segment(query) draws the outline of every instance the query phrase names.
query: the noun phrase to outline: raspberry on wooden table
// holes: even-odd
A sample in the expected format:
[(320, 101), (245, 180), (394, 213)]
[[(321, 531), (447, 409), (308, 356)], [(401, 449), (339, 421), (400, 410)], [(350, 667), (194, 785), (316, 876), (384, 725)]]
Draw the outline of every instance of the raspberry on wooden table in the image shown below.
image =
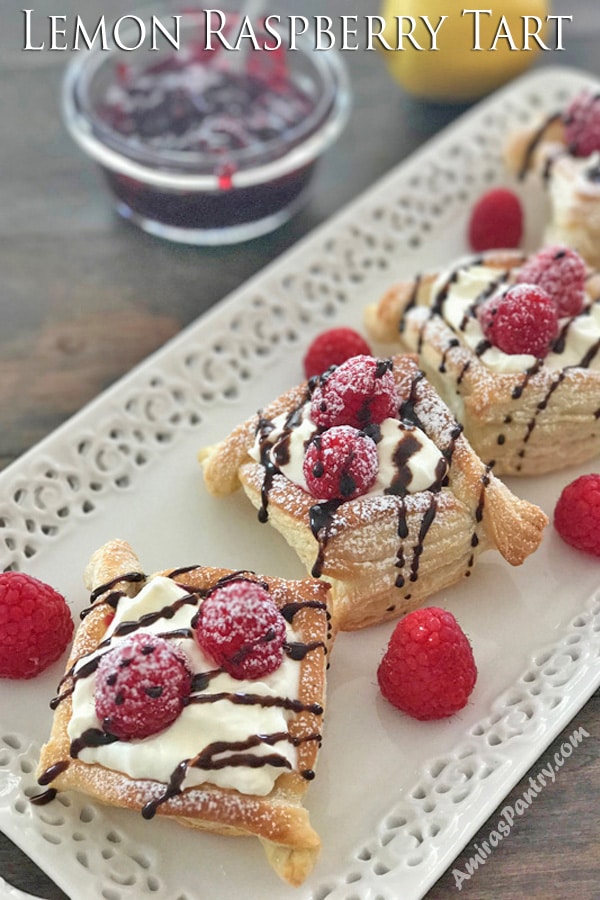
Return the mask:
[(556, 305), (559, 317), (569, 317), (577, 315), (583, 310), (585, 295), (586, 265), (582, 257), (573, 249), (561, 246), (550, 246), (544, 248), (529, 259), (519, 271), (516, 278), (517, 282), (535, 284), (544, 289)]
[(545, 358), (558, 331), (558, 316), (556, 305), (545, 291), (536, 285), (526, 284), (517, 284), (498, 294), (491, 296), (480, 305), (477, 311), (477, 316), (485, 337), (491, 344), (507, 354), (530, 354), (538, 358)]
[(523, 211), (520, 199), (513, 191), (505, 188), (494, 188), (484, 193), (475, 204), (472, 210), (468, 225), (468, 241), (471, 248), (476, 252), (498, 249), (516, 248), (520, 245), (523, 234)]
[(73, 632), (73, 621), (64, 597), (50, 586), (39, 580), (24, 573), (10, 571), (0, 573), (0, 677), (16, 679), (27, 679), (36, 676), (61, 656), (70, 640)]
[(565, 542), (582, 551), (600, 557), (600, 474), (586, 474), (576, 479), (564, 488), (555, 507), (554, 514), (554, 526), (561, 537)]
[(399, 403), (392, 368), (391, 360), (382, 360), (366, 355), (359, 355), (351, 358), (323, 376), (318, 382), (313, 392), (311, 403), (311, 417), (318, 427), (325, 428), (340, 425), (350, 425), (359, 429), (371, 424), (380, 424), (385, 418), (397, 417)]
[(191, 691), (192, 677), (184, 657), (165, 639), (147, 632), (139, 631), (119, 641), (100, 658), (96, 674), (95, 710), (105, 730), (121, 740), (141, 739), (161, 731), (170, 725), (178, 718)]
[(569, 152), (578, 157), (586, 157), (600, 150), (600, 95), (587, 91), (583, 91), (574, 98), (567, 108), (563, 116), (565, 128), (565, 137)]
[(365, 339), (356, 331), (347, 327), (339, 327), (330, 329), (321, 333), (311, 342), (303, 360), (304, 372), (307, 379), (321, 374), (334, 365), (339, 365), (354, 356), (371, 354), (371, 350)]
[(398, 709), (419, 720), (431, 720), (450, 716), (465, 706), (476, 682), (477, 670), (470, 643), (451, 612), (435, 607), (425, 607), (408, 614), (396, 625), (377, 671), (378, 683), (383, 696)]
[(351, 426), (341, 426), (333, 427), (314, 437), (308, 445), (303, 465), (304, 476), (310, 492), (313, 496), (325, 500), (333, 499), (350, 500), (367, 492), (376, 479), (379, 465), (377, 447), (373, 439)]
[(286, 623), (277, 605), (263, 586), (248, 579), (239, 579), (219, 586), (205, 598), (193, 622), (194, 635), (200, 647), (233, 678), (255, 680), (270, 674), (281, 665), (286, 634)]

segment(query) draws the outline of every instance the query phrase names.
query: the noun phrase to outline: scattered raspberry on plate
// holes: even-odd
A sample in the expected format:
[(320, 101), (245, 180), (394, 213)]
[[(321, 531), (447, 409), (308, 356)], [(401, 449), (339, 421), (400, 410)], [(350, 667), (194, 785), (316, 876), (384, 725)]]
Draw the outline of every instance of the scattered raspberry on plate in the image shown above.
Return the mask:
[(600, 97), (587, 91), (583, 91), (575, 97), (566, 110), (563, 116), (566, 142), (570, 153), (577, 157), (586, 157), (600, 150)]
[(477, 316), (485, 337), (490, 343), (507, 354), (531, 354), (538, 358), (544, 358), (548, 353), (552, 340), (556, 337), (558, 329), (558, 315), (555, 303), (540, 286), (529, 284), (518, 284), (501, 293), (496, 294), (483, 302), (477, 310)]
[(587, 474), (579, 477), (565, 487), (559, 498), (554, 511), (554, 525), (558, 533), (565, 542), (578, 549), (596, 556), (600, 556), (600, 474)]
[(27, 679), (36, 676), (61, 656), (70, 641), (73, 631), (73, 621), (64, 597), (50, 586), (27, 574), (9, 571), (0, 574), (0, 677), (16, 679)]
[(586, 271), (586, 266), (582, 257), (573, 249), (561, 246), (550, 246), (544, 248), (529, 259), (519, 271), (517, 277), (517, 282), (535, 284), (544, 289), (556, 305), (559, 317), (570, 317), (580, 314), (584, 306)]
[(97, 716), (102, 722), (105, 730), (120, 740), (140, 739), (162, 731), (177, 719), (191, 690), (191, 674), (184, 657), (164, 638), (146, 632), (138, 632), (118, 642), (100, 658), (96, 674), (95, 707)]
[(477, 670), (470, 643), (451, 612), (435, 607), (425, 607), (409, 613), (396, 625), (377, 671), (378, 683), (383, 696), (398, 709), (420, 720), (440, 719), (452, 715), (465, 706), (476, 682)]
[(520, 199), (513, 191), (505, 188), (494, 188), (483, 194), (478, 200), (473, 207), (468, 225), (468, 241), (473, 251), (478, 252), (495, 249), (505, 249), (519, 247), (523, 234), (523, 211)]
[(282, 663), (286, 633), (285, 621), (278, 607), (267, 591), (258, 583), (243, 578), (220, 586), (206, 597), (193, 621), (194, 635), (200, 647), (233, 678), (254, 680), (265, 676), (276, 670)]
[(376, 445), (372, 438), (350, 426), (335, 426), (316, 436), (309, 444), (304, 458), (303, 471), (310, 493), (315, 497), (326, 500), (332, 499), (349, 500), (364, 494), (370, 489), (376, 479), (378, 470), (378, 457)]
[(350, 425), (361, 430), (370, 424), (379, 424), (387, 417), (398, 417), (398, 400), (391, 361), (377, 359), (371, 356), (359, 355), (351, 358), (326, 374), (318, 383), (313, 393), (311, 403), (311, 418), (319, 428), (327, 428), (339, 425)]
[(306, 379), (322, 374), (333, 365), (339, 365), (354, 356), (363, 355), (371, 355), (371, 350), (365, 339), (356, 330), (346, 327), (339, 327), (327, 330), (318, 335), (311, 343), (304, 357), (303, 363)]

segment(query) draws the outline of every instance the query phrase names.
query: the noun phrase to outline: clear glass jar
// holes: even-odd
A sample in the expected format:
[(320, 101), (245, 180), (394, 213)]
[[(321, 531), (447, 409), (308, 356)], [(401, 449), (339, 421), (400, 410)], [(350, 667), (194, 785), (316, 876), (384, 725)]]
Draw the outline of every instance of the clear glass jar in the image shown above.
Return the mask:
[[(133, 51), (96, 47), (79, 53), (66, 72), (63, 87), (64, 120), (73, 138), (100, 166), (120, 214), (147, 231), (172, 240), (195, 244), (225, 244), (246, 240), (271, 231), (289, 219), (306, 201), (314, 170), (320, 156), (340, 134), (350, 111), (350, 88), (345, 66), (336, 52), (316, 52), (307, 41), (293, 49), (265, 50), (224, 49), (206, 50), (206, 13), (187, 4), (181, 15), (178, 50), (165, 41), (157, 51), (143, 45)], [(125, 30), (121, 32), (121, 43), (133, 47), (139, 27), (135, 23), (129, 44)], [(140, 13), (150, 32), (151, 14), (160, 19), (160, 11)], [(235, 29), (237, 12), (229, 12)]]

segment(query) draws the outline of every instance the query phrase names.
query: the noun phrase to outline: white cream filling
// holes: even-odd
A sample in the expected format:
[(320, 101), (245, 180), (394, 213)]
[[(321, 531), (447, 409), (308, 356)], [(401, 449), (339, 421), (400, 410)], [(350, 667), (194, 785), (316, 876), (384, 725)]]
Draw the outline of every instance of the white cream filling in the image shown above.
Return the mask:
[[(84, 748), (78, 758), (87, 763), (97, 763), (137, 779), (148, 779), (167, 784), (181, 760), (192, 759), (214, 741), (243, 741), (252, 736), (287, 732), (290, 713), (279, 707), (235, 704), (226, 699), (205, 703), (189, 703), (170, 727), (142, 740), (120, 741), (100, 747)], [(275, 781), (284, 769), (265, 764), (256, 768), (245, 766), (226, 766), (221, 769), (202, 770), (189, 767), (182, 787), (186, 788), (206, 782), (225, 788), (232, 788), (246, 794), (267, 795), (272, 789)], [(284, 655), (281, 667), (263, 679), (254, 681), (235, 680), (224, 672), (211, 680), (202, 694), (231, 693), (238, 692), (293, 699), (298, 698), (300, 663)], [(156, 576), (133, 598), (122, 597), (106, 636), (110, 636), (121, 622), (134, 620), (171, 604), (187, 593), (170, 578)], [(89, 728), (102, 728), (95, 712), (95, 678), (94, 674), (77, 680), (73, 696), (73, 711), (68, 730), (70, 740), (76, 740)], [(198, 606), (184, 604), (171, 619), (162, 618), (140, 631), (157, 634), (188, 627)], [(193, 639), (173, 638), (171, 642), (185, 653), (193, 674), (214, 670), (214, 662), (208, 659)], [(297, 750), (287, 739), (272, 745), (261, 744), (248, 750), (255, 756), (274, 752), (286, 758), (293, 769), (297, 763)], [(298, 640), (293, 629), (286, 623), (288, 641)], [(76, 670), (95, 655), (96, 651), (81, 660)], [(113, 643), (125, 638), (115, 637)]]
[(410, 473), (410, 479), (406, 485), (407, 493), (414, 493), (428, 489), (435, 482), (442, 454), (432, 440), (419, 428), (410, 428), (399, 420), (387, 417), (380, 425), (381, 439), (377, 444), (379, 463), (377, 479), (368, 494), (382, 494), (394, 481), (399, 473), (394, 459), (395, 453), (407, 434), (418, 441), (418, 450), (411, 454), (406, 464)]
[[(378, 458), (378, 474), (375, 482), (365, 496), (381, 494), (394, 483), (399, 471), (394, 460), (396, 451), (408, 433), (419, 445), (406, 462), (410, 475), (406, 480), (406, 489), (410, 494), (427, 489), (436, 481), (438, 469), (442, 455), (433, 441), (419, 428), (411, 427), (397, 419), (389, 417), (380, 424), (381, 439), (376, 442)], [(289, 480), (309, 493), (302, 469), (306, 447), (317, 429), (310, 416), (310, 404), (306, 403), (291, 430), (286, 424), (289, 416), (286, 412), (274, 418), (268, 440), (271, 446), (268, 452), (269, 458)], [(277, 459), (277, 445), (280, 440), (286, 442), (288, 462), (282, 465)], [(261, 438), (260, 433), (250, 451), (251, 456), (256, 462), (261, 462)]]
[[(502, 272), (483, 265), (470, 265), (458, 270), (456, 279), (451, 283), (442, 305), (441, 314), (446, 322), (474, 353), (484, 339), (484, 334), (476, 317), (469, 314), (473, 301), (484, 293)], [(544, 364), (554, 372), (568, 366), (577, 365), (600, 338), (600, 303), (591, 305), (590, 311), (576, 317), (569, 326), (563, 353), (550, 352), (544, 359)], [(482, 363), (495, 373), (510, 373), (523, 372), (535, 365), (536, 357), (530, 354), (507, 354), (496, 347), (489, 347), (479, 357)], [(450, 273), (446, 272), (439, 276), (433, 287), (433, 299), (448, 283)], [(589, 369), (600, 370), (600, 352), (590, 363)], [(559, 320), (559, 328), (564, 325), (567, 320)], [(416, 336), (408, 331), (407, 338)], [(465, 315), (467, 323), (464, 327)]]

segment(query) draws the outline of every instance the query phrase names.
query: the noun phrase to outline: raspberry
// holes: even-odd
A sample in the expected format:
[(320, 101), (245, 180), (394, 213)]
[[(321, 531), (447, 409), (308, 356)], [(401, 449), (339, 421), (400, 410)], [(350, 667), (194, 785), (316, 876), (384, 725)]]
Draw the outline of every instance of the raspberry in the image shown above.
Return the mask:
[(578, 549), (596, 556), (600, 556), (600, 474), (588, 474), (579, 477), (565, 487), (559, 498), (554, 511), (554, 525), (558, 533), (565, 542)]
[(567, 247), (552, 246), (543, 249), (529, 259), (517, 274), (517, 283), (526, 283), (535, 284), (544, 289), (556, 305), (559, 317), (569, 317), (577, 315), (581, 312), (584, 304), (586, 272), (585, 262), (577, 252)]
[(276, 670), (282, 662), (286, 628), (285, 621), (276, 604), (263, 587), (253, 581), (241, 580), (231, 582), (216, 589), (204, 599), (194, 622), (194, 631), (197, 642), (206, 653), (233, 678), (255, 680), (265, 676)]
[(303, 466), (304, 477), (311, 494), (321, 499), (332, 499), (349, 500), (367, 492), (374, 482), (378, 471), (378, 456), (375, 442), (369, 437), (353, 427), (341, 425), (333, 427), (318, 435), (309, 443), (305, 456)]
[(485, 337), (491, 344), (508, 354), (531, 354), (538, 358), (544, 358), (549, 351), (550, 343), (556, 336), (558, 329), (558, 316), (556, 306), (546, 292), (538, 286), (529, 284), (517, 284), (502, 293), (494, 295), (478, 306), (477, 315)]
[(36, 676), (61, 656), (70, 640), (73, 632), (73, 621), (65, 599), (50, 586), (29, 575), (13, 571), (0, 573), (0, 677), (16, 679), (27, 679)]
[(504, 248), (515, 248), (520, 245), (523, 233), (523, 211), (520, 199), (513, 191), (503, 188), (495, 188), (483, 194), (474, 205), (468, 225), (468, 239), (471, 247), (475, 252)]
[(371, 355), (371, 349), (363, 337), (353, 329), (345, 327), (340, 327), (327, 330), (318, 335), (309, 346), (303, 361), (305, 375), (307, 379), (323, 373), (332, 366), (340, 365), (352, 356), (363, 355)]
[(314, 390), (311, 403), (311, 418), (320, 428), (327, 428), (338, 425), (349, 425), (361, 429), (372, 423), (379, 424), (387, 417), (397, 417), (399, 404), (390, 360), (379, 360), (371, 356), (361, 355), (351, 358), (323, 376)]
[(95, 710), (105, 730), (121, 740), (141, 739), (161, 731), (173, 723), (180, 714), (191, 689), (192, 680), (190, 671), (182, 655), (172, 647), (166, 639), (146, 632), (138, 632), (121, 640), (100, 658), (96, 674)]
[(377, 672), (380, 689), (384, 697), (395, 706), (415, 718), (423, 720), (437, 719), (452, 715), (465, 706), (475, 684), (477, 671), (471, 645), (452, 613), (436, 607), (427, 607), (410, 613), (399, 621), (393, 632)]
[(584, 90), (571, 102), (563, 116), (566, 142), (571, 154), (577, 157), (586, 157), (597, 151), (600, 151), (600, 95), (594, 95)]

